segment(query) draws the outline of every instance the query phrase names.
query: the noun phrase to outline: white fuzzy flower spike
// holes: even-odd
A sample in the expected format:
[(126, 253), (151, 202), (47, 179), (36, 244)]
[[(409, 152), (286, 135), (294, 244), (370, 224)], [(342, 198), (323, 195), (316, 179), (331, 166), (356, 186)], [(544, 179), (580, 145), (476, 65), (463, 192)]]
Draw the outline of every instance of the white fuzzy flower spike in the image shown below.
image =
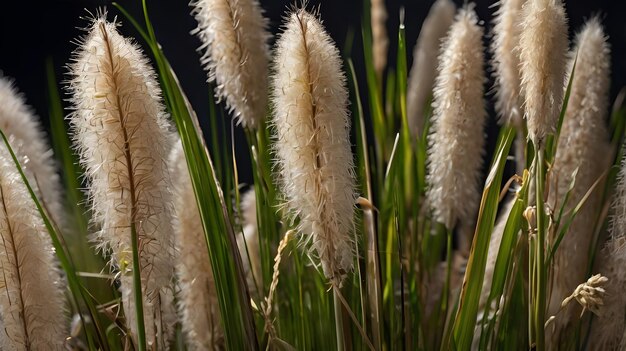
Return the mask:
[(524, 97), (524, 110), (528, 128), (529, 137), (537, 147), (542, 145), (546, 136), (555, 132), (563, 100), (568, 47), (568, 34), (567, 21), (564, 6), (561, 0), (528, 0), (524, 5), (522, 11), (519, 45), (521, 88), (521, 92)]
[(191, 4), (194, 8), (192, 12), (198, 23), (198, 28), (194, 31), (204, 44), (199, 48), (204, 52), (201, 61), (208, 72), (209, 81), (216, 81), (216, 94), (218, 98), (225, 100), (227, 106), (237, 119), (237, 122), (245, 127), (254, 128), (259, 127), (266, 113), (268, 84), (268, 68), (269, 52), (268, 41), (270, 36), (267, 31), (268, 21), (263, 17), (262, 10), (257, 0), (194, 0)]
[(309, 242), (320, 261), (325, 275), (334, 283), (340, 284), (343, 278), (353, 267), (354, 251), (352, 237), (354, 223), (355, 179), (349, 137), (350, 121), (347, 108), (348, 100), (345, 75), (342, 71), (339, 51), (319, 20), (311, 14), (300, 8), (286, 18), (285, 29), (277, 43), (274, 67), (273, 85), (274, 125), (276, 129), (275, 150), (279, 166), (279, 184), (287, 200), (286, 206), (293, 216), (299, 217), (298, 232)]
[(387, 59), (389, 42), (386, 26), (387, 12), (384, 0), (371, 0), (371, 13), (372, 42), (373, 60), (374, 68), (378, 78), (382, 80), (384, 71), (387, 63)]
[(521, 106), (522, 102), (520, 98), (520, 74), (519, 69), (520, 64), (518, 46), (521, 27), (519, 21), (522, 10), (522, 6), (526, 0), (501, 0), (499, 3), (499, 8), (495, 14), (493, 32), (493, 39), (491, 47), (494, 56), (493, 62), (496, 91), (496, 102), (495, 106), (498, 113), (500, 123), (512, 125), (520, 129), (523, 124), (523, 112)]
[(413, 62), (409, 77), (407, 92), (407, 111), (409, 127), (414, 137), (421, 137), (424, 126), (425, 117), (424, 112), (427, 103), (432, 94), (433, 87), (437, 73), (437, 60), (442, 40), (453, 22), (456, 9), (455, 4), (450, 0), (437, 0), (432, 6), (427, 16), (422, 25), (421, 29), (413, 54)]
[(63, 222), (61, 197), (60, 192), (60, 179), (56, 169), (52, 151), (46, 143), (46, 136), (32, 111), (25, 103), (24, 99), (13, 86), (12, 82), (8, 78), (0, 76), (0, 128), (8, 138), (29, 180), (39, 199), (50, 215), (59, 225)]
[[(611, 155), (610, 138), (606, 124), (609, 107), (610, 72), (610, 49), (602, 27), (597, 17), (588, 21), (576, 38), (576, 46), (572, 53), (568, 67), (569, 72), (576, 59), (576, 64), (568, 106), (564, 118), (551, 175), (553, 182), (548, 200), (558, 208), (562, 207), (562, 200), (570, 187), (575, 173), (575, 183), (564, 211), (572, 211), (609, 166), (607, 155)], [(554, 256), (554, 274), (549, 313), (554, 315), (560, 307), (560, 301), (572, 291), (586, 278), (588, 266), (588, 253), (594, 233), (595, 220), (602, 193), (599, 186), (587, 200), (576, 216)], [(566, 314), (558, 317), (555, 322), (557, 331), (578, 318), (575, 308), (570, 306), (565, 310)]]
[(482, 38), (483, 30), (473, 9), (473, 5), (468, 5), (459, 11), (444, 43), (439, 59), (438, 74), (434, 91), (432, 132), (429, 136), (428, 166), (427, 179), (428, 184), (427, 199), (432, 209), (434, 219), (451, 229), (460, 221), (470, 221), (474, 215), (480, 194), (479, 182), (484, 142), (484, 127), (486, 114), (483, 96), (485, 77)]
[(173, 224), (179, 256), (176, 266), (180, 287), (180, 293), (179, 307), (182, 328), (186, 335), (188, 343), (192, 350), (211, 350), (223, 347), (223, 332), (220, 319), (216, 290), (199, 211), (197, 207), (193, 188), (181, 142), (178, 142), (172, 151), (170, 157), (170, 172), (177, 175), (174, 179), (174, 202), (175, 214)]
[(161, 93), (154, 72), (137, 45), (118, 34), (115, 23), (109, 23), (102, 17), (94, 20), (86, 36), (77, 50), (70, 68), (71, 79), (69, 87), (75, 111), (70, 117), (76, 147), (89, 182), (88, 186), (94, 222), (100, 229), (94, 236), (98, 246), (112, 254), (112, 265), (120, 269), (122, 301), (128, 326), (135, 337), (137, 332), (134, 296), (131, 227), (135, 226), (138, 242), (146, 338), (150, 348), (165, 349), (166, 340), (175, 316), (171, 286), (174, 270), (174, 250), (171, 220), (171, 182), (167, 166), (168, 153), (171, 146), (169, 124), (161, 99)]
[(43, 221), (8, 151), (2, 140), (0, 147), (0, 269), (3, 278), (0, 287), (0, 350), (65, 350), (64, 342), (68, 334), (61, 274), (57, 271), (52, 243)]

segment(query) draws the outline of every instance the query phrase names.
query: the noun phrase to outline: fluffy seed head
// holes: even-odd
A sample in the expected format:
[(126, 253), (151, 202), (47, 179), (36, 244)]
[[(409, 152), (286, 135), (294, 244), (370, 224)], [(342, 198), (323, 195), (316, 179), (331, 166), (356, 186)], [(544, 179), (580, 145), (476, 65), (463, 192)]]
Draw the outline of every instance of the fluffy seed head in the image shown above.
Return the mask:
[(181, 324), (190, 346), (194, 350), (211, 350), (223, 347), (223, 332), (220, 320), (216, 290), (202, 224), (196, 202), (195, 196), (181, 142), (178, 142), (172, 151), (170, 157), (170, 171), (174, 176), (174, 205), (175, 215), (173, 221), (173, 225), (179, 257), (176, 264), (176, 270), (178, 275), (180, 288), (179, 297), (179, 311), (181, 318)]
[(563, 100), (565, 69), (567, 61), (568, 43), (568, 35), (567, 20), (562, 0), (528, 0), (523, 6), (521, 20), (521, 29), (519, 43), (521, 92), (524, 97), (524, 111), (527, 122), (529, 136), (535, 145), (541, 146), (546, 135), (554, 133), (555, 131)]
[(424, 112), (425, 106), (432, 93), (433, 87), (437, 72), (437, 59), (441, 43), (454, 19), (456, 8), (455, 4), (450, 0), (437, 0), (432, 6), (427, 16), (422, 25), (421, 29), (413, 54), (413, 64), (410, 72), (407, 91), (407, 110), (409, 127), (414, 137), (421, 137), (424, 125)]
[(12, 82), (8, 78), (0, 76), (0, 128), (8, 138), (29, 180), (39, 199), (58, 225), (62, 223), (62, 210), (60, 190), (60, 180), (54, 163), (52, 150), (47, 146), (45, 134), (31, 109), (25, 103), (24, 99), (13, 86)]
[(102, 17), (94, 20), (77, 51), (70, 67), (71, 80), (69, 86), (75, 111), (70, 116), (76, 147), (89, 182), (89, 198), (92, 205), (94, 223), (99, 229), (94, 238), (98, 247), (111, 252), (113, 266), (120, 269), (122, 299), (129, 327), (136, 337), (135, 306), (133, 296), (131, 226), (136, 228), (139, 250), (146, 335), (148, 343), (159, 349), (163, 349), (171, 320), (176, 315), (173, 306), (169, 303), (172, 297), (173, 257), (174, 253), (171, 222), (171, 182), (167, 166), (167, 159), (170, 146), (170, 126), (160, 99), (160, 90), (152, 68), (137, 46), (117, 32), (116, 24), (108, 22)]
[(480, 192), (479, 183), (484, 141), (484, 126), (486, 114), (483, 96), (485, 76), (482, 40), (483, 30), (474, 11), (473, 6), (469, 5), (460, 10), (444, 42), (440, 56), (433, 102), (433, 131), (429, 136), (428, 168), (427, 177), (428, 184), (427, 197), (433, 212), (434, 219), (451, 230), (459, 220), (471, 220), (476, 208)]
[(387, 63), (387, 58), (389, 42), (388, 36), (386, 28), (387, 12), (384, 0), (371, 0), (371, 16), (372, 38), (373, 61), (376, 74), (381, 80)]
[(0, 265), (3, 279), (0, 288), (0, 350), (64, 350), (64, 341), (67, 336), (64, 298), (60, 272), (55, 269), (56, 265), (53, 246), (43, 221), (5, 145), (1, 141), (0, 150)]
[(267, 85), (269, 48), (267, 43), (270, 36), (267, 31), (268, 22), (263, 16), (258, 0), (194, 0), (191, 5), (198, 27), (194, 32), (198, 35), (203, 44), (200, 48), (203, 52), (201, 60), (208, 73), (208, 80), (216, 82), (216, 97), (225, 100), (227, 106), (237, 119), (237, 123), (250, 128), (258, 128), (265, 115), (267, 104)]
[[(611, 154), (606, 121), (609, 105), (610, 71), (610, 49), (599, 20), (595, 18), (588, 22), (576, 37), (576, 47), (570, 56), (569, 70), (577, 59), (570, 97), (559, 138), (557, 151), (550, 178), (554, 181), (549, 196), (550, 204), (556, 204), (557, 209), (561, 207), (563, 198), (569, 189), (576, 171), (575, 184), (565, 209), (567, 211), (573, 210), (610, 164), (607, 155)], [(568, 231), (566, 239), (562, 241), (554, 257), (554, 283), (550, 310), (553, 315), (560, 307), (560, 301), (575, 289), (578, 283), (586, 278), (588, 263), (588, 252), (593, 236), (596, 213), (600, 202), (601, 190), (595, 191), (578, 213)], [(578, 317), (573, 308), (569, 307), (569, 319), (561, 315), (556, 321), (557, 330), (561, 324), (565, 324)]]
[(504, 124), (508, 124), (521, 128), (522, 124), (523, 112), (521, 107), (520, 90), (520, 75), (519, 68), (520, 64), (518, 46), (521, 26), (519, 22), (522, 10), (522, 6), (526, 0), (501, 0), (499, 3), (500, 6), (494, 19), (493, 38), (491, 49), (494, 57), (492, 64), (494, 69), (496, 92), (496, 102), (495, 106), (499, 116), (499, 121)]
[(286, 199), (286, 207), (293, 217), (299, 217), (298, 231), (312, 247), (319, 259), (326, 277), (339, 284), (348, 271), (352, 270), (354, 254), (352, 235), (354, 223), (354, 206), (356, 199), (352, 156), (349, 139), (350, 120), (347, 112), (348, 96), (345, 76), (341, 69), (341, 59), (337, 49), (321, 23), (315, 16), (302, 9), (292, 13), (287, 17), (284, 31), (277, 42), (273, 81), (274, 125), (276, 129), (275, 151), (278, 161), (279, 184)]

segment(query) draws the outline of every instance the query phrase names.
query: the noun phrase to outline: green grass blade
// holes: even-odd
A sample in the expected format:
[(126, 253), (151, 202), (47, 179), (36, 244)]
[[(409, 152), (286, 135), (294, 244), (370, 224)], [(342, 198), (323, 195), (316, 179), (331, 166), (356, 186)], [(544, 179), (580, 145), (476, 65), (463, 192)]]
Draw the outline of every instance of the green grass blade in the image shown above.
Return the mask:
[(482, 287), (489, 244), (494, 225), (498, 204), (503, 172), (506, 159), (515, 136), (515, 130), (508, 127), (501, 130), (494, 157), (485, 185), (479, 211), (478, 220), (461, 292), (459, 306), (453, 325), (453, 338), (449, 340), (444, 340), (443, 347), (451, 347), (453, 341), (460, 350), (470, 350), (474, 334), (474, 327), (477, 318), (479, 301)]

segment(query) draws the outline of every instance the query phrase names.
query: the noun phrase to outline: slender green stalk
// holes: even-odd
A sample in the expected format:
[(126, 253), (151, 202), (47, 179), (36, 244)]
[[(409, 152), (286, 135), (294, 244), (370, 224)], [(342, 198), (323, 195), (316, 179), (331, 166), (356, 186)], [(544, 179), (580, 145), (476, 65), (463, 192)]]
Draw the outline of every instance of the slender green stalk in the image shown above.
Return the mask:
[(133, 284), (135, 308), (137, 321), (138, 339), (138, 350), (143, 351), (147, 350), (146, 343), (145, 326), (144, 322), (143, 303), (143, 298), (141, 280), (140, 264), (139, 260), (138, 237), (135, 224), (134, 222), (130, 224), (133, 261)]
[(333, 287), (333, 297), (334, 311), (336, 332), (337, 344), (337, 351), (343, 351), (345, 348), (345, 340), (346, 336), (344, 333), (344, 327), (342, 315), (343, 314), (341, 302), (339, 295), (338, 287)]
[(544, 259), (544, 247), (547, 235), (547, 226), (544, 205), (544, 198), (543, 198), (545, 179), (544, 156), (544, 150), (542, 146), (537, 147), (535, 156), (537, 161), (535, 170), (536, 190), (536, 205), (537, 231), (535, 241), (535, 288), (535, 301), (533, 317), (534, 322), (536, 350), (545, 350), (545, 333), (544, 333), (546, 294), (546, 269)]

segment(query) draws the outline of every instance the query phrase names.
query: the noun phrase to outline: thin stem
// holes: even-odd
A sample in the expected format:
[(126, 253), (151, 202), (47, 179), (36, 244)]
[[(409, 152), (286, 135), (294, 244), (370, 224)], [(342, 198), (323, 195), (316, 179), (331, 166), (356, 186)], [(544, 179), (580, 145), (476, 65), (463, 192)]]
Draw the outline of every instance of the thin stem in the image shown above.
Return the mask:
[(446, 270), (444, 285), (442, 293), (441, 308), (441, 317), (442, 337), (446, 338), (444, 336), (446, 329), (446, 322), (448, 313), (450, 294), (450, 284), (452, 268), (452, 248), (453, 234), (452, 229), (446, 228)]
[(141, 280), (139, 256), (138, 243), (138, 237), (134, 221), (130, 226), (131, 232), (131, 237), (133, 260), (133, 288), (137, 322), (138, 334), (138, 350), (143, 351), (147, 349), (146, 344), (145, 326), (144, 322), (143, 303), (143, 298)]
[(544, 147), (537, 147), (535, 156), (537, 160), (535, 171), (536, 189), (536, 203), (537, 233), (535, 246), (536, 291), (534, 313), (534, 320), (536, 336), (536, 350), (542, 350), (545, 348), (545, 337), (544, 333), (545, 313), (546, 283), (546, 272), (544, 262), (544, 248), (546, 236), (546, 222), (543, 197), (545, 177), (544, 160)]
[(334, 306), (335, 320), (337, 343), (337, 351), (344, 351), (345, 347), (344, 339), (345, 337), (343, 327), (342, 311), (342, 307), (340, 299), (338, 289), (336, 286), (333, 290), (333, 300)]

